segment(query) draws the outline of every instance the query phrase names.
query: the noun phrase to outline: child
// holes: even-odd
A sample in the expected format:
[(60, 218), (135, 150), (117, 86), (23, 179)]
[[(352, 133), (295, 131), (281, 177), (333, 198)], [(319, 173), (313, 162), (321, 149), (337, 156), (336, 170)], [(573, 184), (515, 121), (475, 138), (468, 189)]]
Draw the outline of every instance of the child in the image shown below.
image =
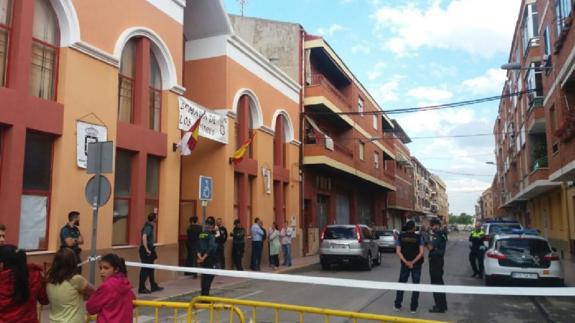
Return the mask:
[(48, 273), (46, 289), (50, 304), (49, 322), (53, 322), (81, 323), (85, 322), (85, 312), (84, 299), (90, 296), (95, 290), (93, 286), (82, 276), (78, 272), (78, 266), (77, 255), (71, 248), (62, 248), (56, 253), (51, 267)]
[(43, 282), (42, 269), (38, 266), (32, 264), (28, 265), (25, 251), (18, 248), (12, 245), (4, 245), (0, 247), (0, 322), (39, 323), (37, 312), (37, 303), (44, 305), (48, 305), (48, 299), (46, 295), (45, 286)]
[(99, 263), (100, 269), (100, 273), (103, 283), (89, 299), (86, 304), (86, 309), (90, 315), (98, 314), (97, 323), (112, 322), (116, 322), (120, 323), (133, 321), (133, 301), (135, 298), (131, 285), (127, 278), (127, 271), (124, 259), (114, 254), (107, 254), (101, 258)]

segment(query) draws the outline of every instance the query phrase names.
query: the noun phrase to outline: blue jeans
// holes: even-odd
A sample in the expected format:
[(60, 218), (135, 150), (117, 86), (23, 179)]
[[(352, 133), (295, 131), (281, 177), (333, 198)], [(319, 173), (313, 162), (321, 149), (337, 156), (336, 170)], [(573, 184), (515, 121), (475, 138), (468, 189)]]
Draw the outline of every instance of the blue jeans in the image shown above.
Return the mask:
[(252, 241), (252, 247), (251, 262), (251, 266), (250, 266), (252, 270), (260, 270), (261, 259), (263, 246), (263, 242), (261, 241)]
[(282, 247), (284, 258), (283, 266), (290, 266), (292, 265), (291, 250), (291, 244), (283, 244)]
[[(422, 265), (414, 266), (412, 269), (408, 268), (402, 261), (401, 266), (399, 280), (400, 283), (405, 283), (408, 281), (410, 274), (412, 279), (412, 283), (417, 284), (421, 283), (420, 282)], [(418, 306), (418, 300), (419, 292), (414, 291), (411, 296), (411, 300), (410, 309), (413, 311), (417, 310)], [(398, 290), (396, 295), (395, 304), (395, 308), (401, 308), (403, 299), (403, 291)]]

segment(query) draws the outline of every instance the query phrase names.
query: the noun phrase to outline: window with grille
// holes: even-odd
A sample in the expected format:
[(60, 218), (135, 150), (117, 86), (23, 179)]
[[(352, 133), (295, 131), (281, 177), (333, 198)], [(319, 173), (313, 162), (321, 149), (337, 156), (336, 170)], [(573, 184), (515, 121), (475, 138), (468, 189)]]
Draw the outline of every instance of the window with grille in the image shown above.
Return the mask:
[(58, 60), (58, 54), (59, 34), (57, 20), (56, 16), (50, 5), (50, 1), (36, 0), (34, 4), (33, 34), (32, 45), (32, 56), (30, 82), (30, 91), (31, 95), (48, 100), (55, 100), (56, 94), (56, 87)]
[(0, 0), (0, 87), (6, 86), (6, 76), (8, 56), (8, 46), (10, 37), (11, 25), (11, 20), (12, 0)]
[(112, 239), (112, 245), (123, 245), (128, 244), (128, 233), (130, 213), (131, 191), (131, 178), (133, 153), (125, 150), (116, 150), (115, 174), (114, 195), (113, 216)]
[(155, 55), (151, 51), (150, 56), (150, 71), (149, 94), (150, 98), (149, 107), (149, 128), (156, 131), (160, 131), (161, 125), (160, 126), (161, 118), (161, 78), (160, 69)]
[(130, 123), (133, 122), (133, 108), (134, 88), (135, 66), (136, 39), (131, 39), (125, 46), (122, 53), (120, 65), (119, 82), (118, 113), (118, 121)]

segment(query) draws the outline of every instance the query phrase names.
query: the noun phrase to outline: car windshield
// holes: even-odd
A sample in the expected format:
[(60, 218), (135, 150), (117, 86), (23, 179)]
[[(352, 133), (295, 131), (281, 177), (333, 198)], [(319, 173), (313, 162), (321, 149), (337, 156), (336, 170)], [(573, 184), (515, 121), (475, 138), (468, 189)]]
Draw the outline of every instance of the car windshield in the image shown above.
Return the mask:
[(515, 238), (508, 239), (504, 239), (496, 241), (496, 246), (498, 250), (504, 254), (521, 254), (541, 257), (551, 252), (551, 250), (547, 242), (543, 240), (537, 239)]
[(376, 232), (376, 236), (381, 237), (389, 236), (393, 236), (393, 231), (389, 230), (389, 231), (387, 230), (385, 231), (378, 231)]
[(514, 229), (521, 229), (521, 225), (516, 223), (508, 223), (502, 224), (504, 223), (500, 224), (492, 224), (490, 230), (490, 234), (494, 234), (501, 233), (510, 232)]
[(325, 239), (334, 240), (346, 240), (355, 239), (356, 237), (355, 229), (352, 227), (331, 227), (326, 230), (324, 237)]

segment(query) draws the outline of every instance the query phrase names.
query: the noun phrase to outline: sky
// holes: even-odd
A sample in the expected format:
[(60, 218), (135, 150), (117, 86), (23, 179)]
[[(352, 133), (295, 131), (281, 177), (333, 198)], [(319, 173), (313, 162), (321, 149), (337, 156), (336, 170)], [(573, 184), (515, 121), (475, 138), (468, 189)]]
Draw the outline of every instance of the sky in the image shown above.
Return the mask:
[[(244, 16), (298, 23), (309, 33), (323, 36), (359, 80), (370, 92), (384, 110), (418, 107), (470, 100), (500, 95), (507, 74), (499, 68), (508, 61), (510, 47), (521, 1), (516, 0), (388, 0), (246, 0)], [(458, 214), (464, 212), (474, 215), (476, 202), (482, 191), (490, 186), (497, 167), (485, 163), (495, 161), (494, 150), (495, 144), (493, 135), (470, 137), (452, 137), (462, 135), (491, 134), (497, 114), (499, 101), (451, 109), (392, 115), (413, 140), (407, 147), (429, 170), (442, 178), (447, 186), (451, 213)], [(223, 0), (228, 13), (240, 14), (239, 0)]]

